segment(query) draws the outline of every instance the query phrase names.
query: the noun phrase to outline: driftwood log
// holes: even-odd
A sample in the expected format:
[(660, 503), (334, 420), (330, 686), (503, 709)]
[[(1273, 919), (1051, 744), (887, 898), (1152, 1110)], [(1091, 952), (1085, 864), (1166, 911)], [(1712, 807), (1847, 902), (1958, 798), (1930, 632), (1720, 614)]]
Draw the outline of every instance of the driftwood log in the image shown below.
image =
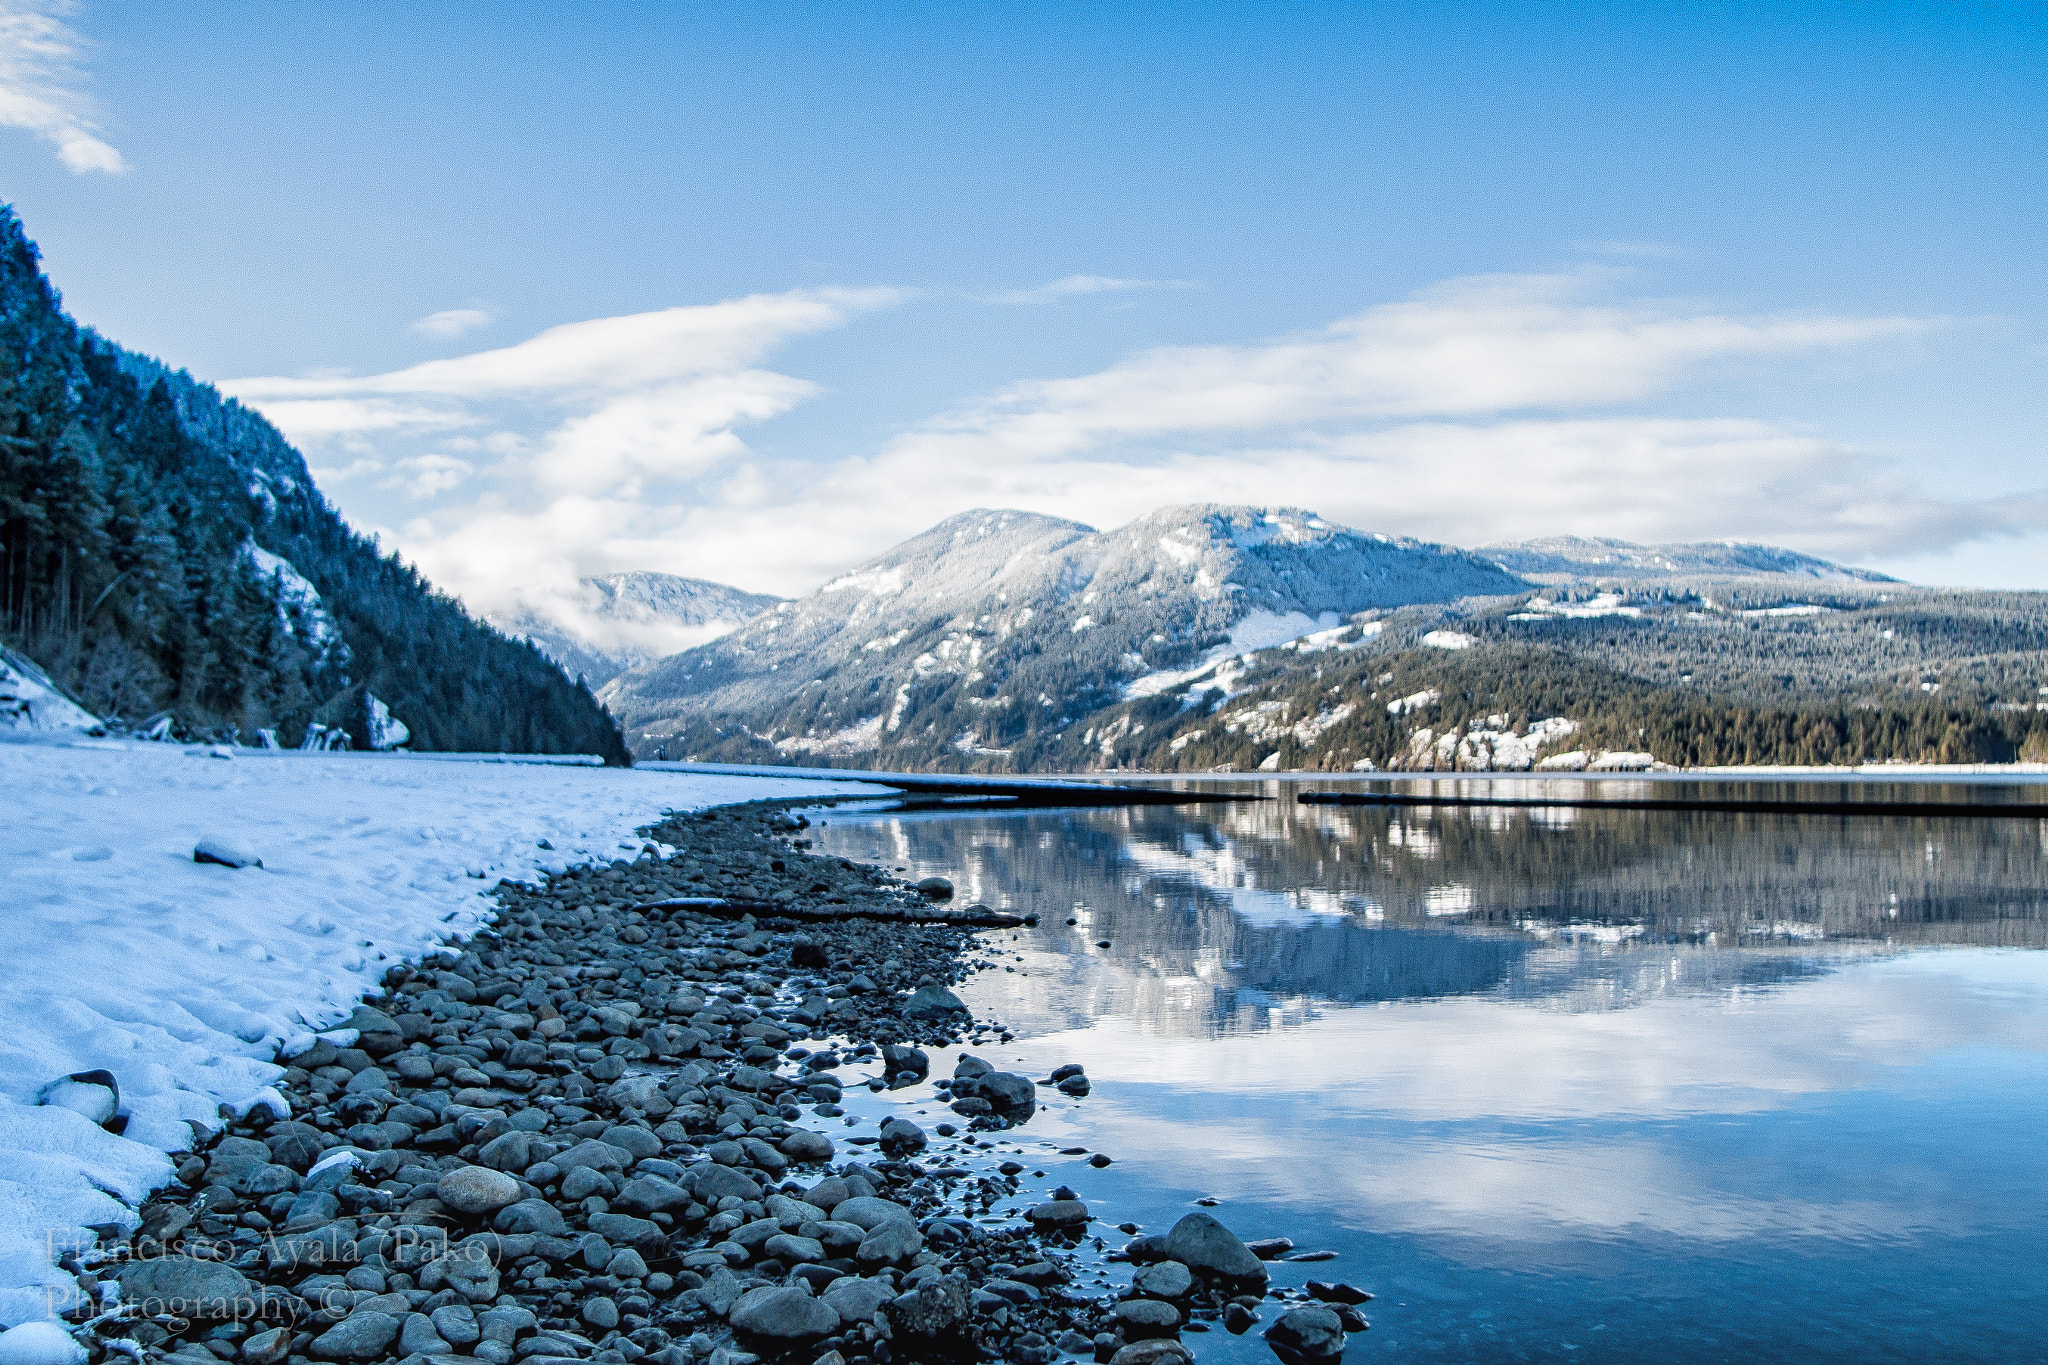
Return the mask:
[(716, 897), (678, 897), (632, 905), (635, 912), (686, 911), (734, 920), (749, 915), (807, 921), (827, 921), (857, 919), (912, 923), (952, 924), (980, 928), (1013, 928), (1037, 924), (1038, 915), (997, 911), (978, 904), (956, 909), (908, 904), (867, 907)]

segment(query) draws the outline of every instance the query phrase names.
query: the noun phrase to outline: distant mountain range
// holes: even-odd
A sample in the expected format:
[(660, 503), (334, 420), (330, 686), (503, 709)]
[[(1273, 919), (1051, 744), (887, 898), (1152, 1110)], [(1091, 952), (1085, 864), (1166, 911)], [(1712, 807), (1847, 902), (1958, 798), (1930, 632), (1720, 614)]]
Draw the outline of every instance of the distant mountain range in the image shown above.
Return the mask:
[(1109, 532), (1033, 512), (981, 510), (957, 516), (711, 642), (623, 671), (600, 690), (639, 755), (939, 770), (1501, 768), (1879, 760), (1978, 761), (2047, 752), (2048, 595), (1935, 591), (1776, 547), (1735, 543), (1642, 546), (1614, 540), (1555, 538), (1469, 550), (1354, 531), (1300, 509), (1200, 505), (1166, 508)]
[(572, 677), (580, 677), (595, 689), (630, 668), (711, 641), (778, 604), (782, 599), (700, 579), (642, 570), (581, 579), (576, 596), (545, 611), (529, 608), (491, 618), (494, 624), (509, 634), (530, 641)]
[(1560, 536), (1485, 546), (1476, 551), (1532, 582), (1550, 584), (1586, 582), (1641, 582), (1682, 579), (1740, 579), (1785, 577), (1831, 583), (1892, 583), (1898, 581), (1870, 570), (1852, 568), (1778, 547), (1734, 541), (1647, 545), (1602, 538)]

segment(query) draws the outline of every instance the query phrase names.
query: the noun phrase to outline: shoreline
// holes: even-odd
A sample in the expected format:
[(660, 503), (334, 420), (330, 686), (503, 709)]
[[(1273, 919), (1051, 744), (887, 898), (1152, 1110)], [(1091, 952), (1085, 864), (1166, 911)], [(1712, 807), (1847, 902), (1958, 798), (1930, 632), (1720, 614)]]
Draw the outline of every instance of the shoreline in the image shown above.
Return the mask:
[[(971, 1018), (947, 987), (973, 971), (974, 930), (893, 918), (733, 919), (653, 901), (715, 894), (900, 914), (921, 897), (879, 869), (807, 853), (788, 797), (672, 817), (643, 831), (675, 853), (558, 872), (537, 886), (500, 882), (496, 920), (456, 955), (391, 970), (383, 994), (287, 1064), (281, 1103), (231, 1124), (203, 1155), (180, 1156), (179, 1180), (144, 1204), (140, 1245), (180, 1247), (176, 1256), (68, 1262), (92, 1297), (217, 1299), (237, 1310), (198, 1318), (96, 1321), (93, 1356), (277, 1365), (390, 1359), (416, 1365), (512, 1365), (513, 1361), (742, 1365), (751, 1358), (857, 1365), (864, 1361), (1093, 1358), (1128, 1365), (1191, 1358), (1177, 1337), (1184, 1324), (1249, 1329), (1268, 1294), (1282, 1302), (1273, 1342), (1321, 1360), (1362, 1322), (1351, 1290), (1329, 1304), (1268, 1287), (1261, 1261), (1206, 1215), (1110, 1253), (1078, 1198), (1014, 1208), (1023, 1167), (1002, 1145), (1044, 1094), (1086, 1094), (1078, 1068), (1025, 1078), (959, 1056), (950, 1089), (955, 1114), (929, 1132), (894, 1116), (872, 1137), (848, 1135), (838, 1101), (845, 1086), (924, 1080), (938, 1051), (1008, 1038)], [(1083, 1256), (1158, 1263), (1124, 1299), (1079, 1288)]]

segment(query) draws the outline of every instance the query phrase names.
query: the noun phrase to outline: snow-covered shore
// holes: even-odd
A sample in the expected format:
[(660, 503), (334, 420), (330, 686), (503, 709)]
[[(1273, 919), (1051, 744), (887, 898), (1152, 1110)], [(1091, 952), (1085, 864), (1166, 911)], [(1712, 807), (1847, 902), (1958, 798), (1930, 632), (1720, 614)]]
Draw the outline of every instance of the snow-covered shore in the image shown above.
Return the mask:
[[(637, 856), (644, 843), (634, 832), (670, 811), (784, 796), (879, 792), (861, 783), (375, 755), (219, 750), (77, 737), (0, 744), (0, 786), (7, 814), (0, 822), (0, 1327), (68, 1308), (75, 1283), (52, 1263), (65, 1246), (90, 1244), (92, 1226), (134, 1227), (133, 1205), (172, 1174), (163, 1152), (191, 1144), (190, 1122), (213, 1123), (222, 1104), (244, 1108), (265, 1098), (276, 1051), (342, 1019), (388, 968), (474, 932), (489, 916), (488, 888), (583, 862)], [(118, 1137), (69, 1109), (36, 1103), (45, 1084), (72, 1073), (98, 1069), (114, 1073), (128, 1125)], [(193, 862), (194, 845), (208, 837), (246, 846), (263, 866), (238, 868)]]

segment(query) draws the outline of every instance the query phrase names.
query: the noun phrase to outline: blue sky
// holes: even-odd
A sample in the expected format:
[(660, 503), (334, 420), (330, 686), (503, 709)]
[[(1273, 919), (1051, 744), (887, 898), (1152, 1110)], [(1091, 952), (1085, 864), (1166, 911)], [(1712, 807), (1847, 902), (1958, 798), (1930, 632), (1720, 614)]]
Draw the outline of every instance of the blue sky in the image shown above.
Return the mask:
[(1205, 499), (1300, 504), (1367, 529), (1470, 543), (1564, 532), (1648, 539), (1767, 539), (1929, 581), (2048, 588), (2044, 119), (2039, 94), (2048, 22), (2039, 6), (1082, 6), (520, 5), (159, 6), (8, 0), (0, 36), (0, 177), (78, 318), (246, 397), (298, 438), (339, 506), (484, 610), (562, 593), (578, 574), (646, 566), (790, 593), (970, 505), (1023, 506), (1110, 526), (1162, 503)]

